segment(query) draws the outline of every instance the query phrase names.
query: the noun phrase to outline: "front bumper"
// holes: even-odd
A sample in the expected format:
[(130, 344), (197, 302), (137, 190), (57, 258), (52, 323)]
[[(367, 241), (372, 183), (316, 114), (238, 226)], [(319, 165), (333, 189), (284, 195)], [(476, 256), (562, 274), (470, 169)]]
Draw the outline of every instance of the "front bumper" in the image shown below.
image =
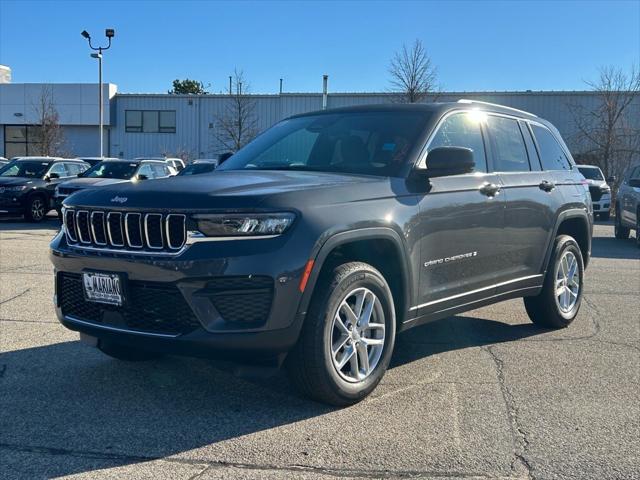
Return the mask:
[(6, 193), (0, 194), (0, 214), (8, 215), (19, 214), (24, 213), (26, 207), (25, 204), (25, 197), (22, 193), (14, 194), (9, 193), (5, 192)]
[[(89, 252), (68, 246), (63, 235), (59, 234), (52, 242), (50, 257), (56, 272), (56, 312), (61, 323), (68, 328), (94, 337), (111, 339), (121, 343), (157, 351), (196, 356), (216, 356), (235, 357), (234, 353), (250, 352), (267, 354), (287, 352), (297, 341), (304, 316), (298, 309), (301, 297), (298, 287), (308, 253), (304, 248), (296, 248), (286, 235), (270, 239), (202, 242), (192, 245), (177, 257), (136, 256), (128, 253)], [(63, 291), (61, 278), (73, 277), (79, 279), (82, 271), (97, 271), (119, 273), (132, 288), (130, 297), (138, 300), (131, 310), (86, 302), (90, 307), (88, 316), (85, 308), (71, 309), (67, 303), (68, 291)], [(270, 301), (263, 321), (242, 323), (243, 307), (247, 317), (255, 317), (256, 297), (264, 294), (264, 290), (243, 292), (242, 287), (248, 280), (270, 278)], [(180, 301), (190, 312), (193, 328), (173, 331), (158, 330), (153, 323), (155, 314), (159, 323), (164, 311), (173, 318), (177, 315), (173, 309)], [(221, 292), (214, 282), (235, 283), (235, 290), (225, 286), (223, 304), (217, 303)], [(159, 287), (157, 297), (135, 295), (133, 287), (137, 290), (147, 292)], [(139, 316), (145, 316), (147, 323), (137, 321)], [(133, 328), (129, 320), (137, 322)], [(234, 294), (238, 304), (233, 304)], [(176, 296), (171, 298), (164, 291)]]
[(611, 206), (611, 194), (603, 194), (597, 201), (593, 200), (593, 209), (594, 213), (598, 214), (603, 213), (609, 213)]

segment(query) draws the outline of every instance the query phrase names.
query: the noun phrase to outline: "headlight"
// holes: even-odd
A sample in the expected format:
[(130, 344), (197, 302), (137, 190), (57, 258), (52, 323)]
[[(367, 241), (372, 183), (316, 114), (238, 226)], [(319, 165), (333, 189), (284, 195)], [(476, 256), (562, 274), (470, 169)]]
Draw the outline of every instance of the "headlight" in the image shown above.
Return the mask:
[(197, 214), (192, 217), (196, 223), (199, 231), (206, 236), (211, 237), (238, 236), (247, 236), (278, 235), (284, 233), (293, 222), (295, 215), (286, 211), (285, 213), (243, 214)]
[(15, 186), (5, 187), (5, 191), (12, 192), (18, 192), (23, 190), (27, 188), (26, 184), (22, 186)]

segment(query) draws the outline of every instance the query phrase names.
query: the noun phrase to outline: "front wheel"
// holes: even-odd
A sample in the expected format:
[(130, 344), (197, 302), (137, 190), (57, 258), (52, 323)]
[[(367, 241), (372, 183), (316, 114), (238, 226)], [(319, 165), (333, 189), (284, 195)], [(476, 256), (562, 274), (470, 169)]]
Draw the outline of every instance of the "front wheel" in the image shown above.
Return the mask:
[(572, 237), (565, 235), (559, 235), (556, 240), (541, 293), (534, 297), (525, 297), (524, 302), (527, 313), (534, 324), (550, 328), (563, 328), (568, 326), (575, 318), (579, 310), (582, 298), (584, 270), (582, 254), (578, 245)]
[(25, 213), (27, 220), (34, 222), (41, 222), (45, 217), (47, 212), (46, 203), (45, 199), (39, 195), (36, 195), (29, 200), (27, 205), (27, 209)]
[(303, 394), (315, 400), (338, 406), (351, 405), (365, 398), (380, 382), (389, 364), (395, 341), (395, 313), (392, 293), (383, 275), (370, 265), (359, 262), (351, 262), (340, 265), (318, 282), (314, 296), (298, 342), (287, 358), (287, 369), (293, 382)]

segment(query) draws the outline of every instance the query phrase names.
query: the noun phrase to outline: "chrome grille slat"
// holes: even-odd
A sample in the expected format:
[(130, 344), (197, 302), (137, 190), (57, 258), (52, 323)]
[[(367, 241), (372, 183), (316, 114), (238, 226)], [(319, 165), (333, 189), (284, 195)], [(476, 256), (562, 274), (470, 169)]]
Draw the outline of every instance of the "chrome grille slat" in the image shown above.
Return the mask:
[(73, 247), (97, 252), (102, 251), (114, 253), (120, 252), (143, 255), (177, 255), (182, 251), (187, 242), (187, 218), (186, 214), (169, 213), (113, 211), (65, 208), (63, 217), (64, 229), (68, 245)]
[[(186, 215), (182, 214), (168, 214), (165, 219), (165, 223), (166, 239), (167, 247), (172, 250), (177, 250), (181, 248), (186, 240)], [(172, 234), (171, 223), (173, 219), (177, 219), (179, 223), (178, 228), (181, 224), (181, 236), (180, 241), (175, 244), (172, 241)]]
[[(107, 215), (107, 229), (109, 241), (110, 245), (117, 247), (124, 247), (124, 239), (122, 233), (122, 212), (109, 212)], [(114, 237), (111, 226), (112, 224), (111, 218), (117, 218), (117, 224), (119, 225), (120, 231), (121, 242), (115, 242)]]
[[(90, 215), (90, 225), (94, 243), (99, 246), (105, 246), (107, 245), (105, 228), (104, 223), (104, 212), (100, 211), (92, 211)], [(96, 219), (100, 217), (98, 231), (98, 235), (96, 232)]]
[[(78, 238), (81, 243), (86, 244), (90, 244), (92, 243), (90, 227), (89, 220), (89, 211), (85, 210), (79, 210), (76, 214), (76, 227), (78, 234)], [(83, 234), (84, 229), (86, 224), (86, 235), (87, 239)]]
[[(142, 227), (141, 223), (142, 214), (138, 213), (126, 213), (124, 219), (125, 235), (127, 244), (129, 247), (138, 249), (144, 246), (143, 242)], [(137, 221), (133, 220), (132, 219), (132, 223), (137, 227), (139, 242), (134, 243), (132, 240), (132, 235), (130, 232), (130, 225), (129, 218), (137, 218)]]
[(77, 237), (75, 217), (73, 210), (65, 210), (63, 217), (64, 222), (65, 230), (67, 237), (72, 243), (76, 243), (78, 241)]
[[(162, 214), (156, 213), (149, 213), (144, 216), (144, 227), (146, 243), (148, 248), (155, 250), (159, 250), (163, 249), (164, 245), (162, 228), (163, 218)], [(157, 230), (153, 224), (151, 227), (151, 232), (150, 232), (149, 221), (159, 217), (159, 227)], [(153, 235), (159, 233), (160, 240), (159, 244), (155, 242), (155, 245), (152, 243), (150, 234)]]

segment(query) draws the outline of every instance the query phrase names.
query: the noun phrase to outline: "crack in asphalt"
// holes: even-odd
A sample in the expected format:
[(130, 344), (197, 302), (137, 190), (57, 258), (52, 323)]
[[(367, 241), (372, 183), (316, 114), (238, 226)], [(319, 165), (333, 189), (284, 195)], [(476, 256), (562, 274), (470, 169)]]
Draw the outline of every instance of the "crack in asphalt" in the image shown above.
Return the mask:
[(512, 433), (514, 440), (514, 459), (511, 465), (511, 470), (516, 474), (518, 470), (518, 465), (524, 468), (528, 478), (532, 480), (535, 479), (532, 471), (532, 467), (526, 456), (530, 444), (526, 432), (522, 429), (519, 419), (519, 412), (513, 395), (511, 391), (507, 386), (504, 374), (504, 363), (496, 354), (491, 346), (482, 347), (490, 356), (495, 366), (498, 380), (506, 407), (511, 426)]
[[(339, 478), (346, 476), (368, 479), (391, 478), (409, 478), (419, 476), (450, 478), (489, 478), (496, 479), (495, 475), (445, 471), (411, 470), (367, 470), (343, 468), (330, 468), (295, 464), (283, 466), (277, 466), (269, 464), (255, 464), (217, 460), (172, 458), (149, 455), (133, 455), (87, 450), (75, 450), (71, 449), (24, 445), (5, 443), (0, 443), (0, 449), (11, 451), (35, 454), (64, 455), (80, 458), (110, 461), (121, 465), (154, 461), (162, 461), (172, 463), (191, 465), (208, 465), (203, 470), (191, 477), (196, 479), (209, 469), (226, 468), (234, 468), (246, 470), (258, 470), (288, 472), (288, 473), (311, 472)], [(521, 476), (507, 478), (522, 478)]]
[(20, 297), (24, 295), (30, 291), (31, 289), (32, 288), (27, 288), (27, 289), (20, 293), (15, 295), (12, 297), (2, 301), (0, 301), (0, 305), (2, 305)]

